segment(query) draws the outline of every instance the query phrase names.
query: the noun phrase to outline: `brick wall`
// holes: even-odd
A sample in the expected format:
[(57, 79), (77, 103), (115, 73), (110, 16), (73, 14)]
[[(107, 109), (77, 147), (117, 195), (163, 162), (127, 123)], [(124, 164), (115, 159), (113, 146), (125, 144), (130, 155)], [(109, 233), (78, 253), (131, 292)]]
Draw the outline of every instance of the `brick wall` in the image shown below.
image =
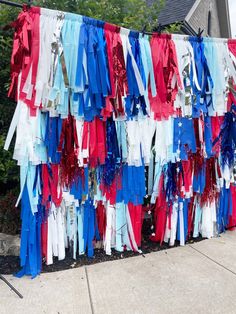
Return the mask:
[[(220, 27), (219, 23), (217, 5), (216, 0), (201, 0), (200, 4), (198, 6), (191, 17), (188, 22), (193, 29), (197, 32), (199, 27), (204, 30), (203, 36), (210, 35), (208, 36), (215, 37), (221, 37), (220, 31)], [(207, 34), (208, 26), (208, 13), (211, 6), (211, 34)]]

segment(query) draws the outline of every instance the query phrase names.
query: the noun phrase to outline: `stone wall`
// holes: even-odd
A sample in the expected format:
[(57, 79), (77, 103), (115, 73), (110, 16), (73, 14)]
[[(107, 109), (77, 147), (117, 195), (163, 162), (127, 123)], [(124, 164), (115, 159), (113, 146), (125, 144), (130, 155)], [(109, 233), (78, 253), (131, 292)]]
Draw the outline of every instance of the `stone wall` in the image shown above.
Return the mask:
[(11, 235), (3, 234), (5, 233), (0, 233), (0, 255), (7, 256), (5, 255), (10, 255), (19, 256), (20, 248), (20, 240), (19, 235), (14, 235), (16, 236)]

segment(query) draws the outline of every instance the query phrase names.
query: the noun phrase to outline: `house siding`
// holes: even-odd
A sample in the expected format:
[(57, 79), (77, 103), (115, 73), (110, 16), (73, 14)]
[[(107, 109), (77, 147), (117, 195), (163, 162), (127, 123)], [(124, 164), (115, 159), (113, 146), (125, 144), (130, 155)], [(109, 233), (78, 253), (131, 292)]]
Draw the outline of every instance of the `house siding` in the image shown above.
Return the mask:
[[(204, 36), (208, 35), (212, 37), (221, 37), (219, 20), (218, 16), (217, 1), (215, 0), (201, 0), (199, 4), (190, 18), (188, 22), (191, 27), (197, 32), (199, 27), (204, 30), (203, 35)], [(207, 34), (208, 26), (208, 14), (210, 7), (210, 2), (211, 4), (211, 34)]]

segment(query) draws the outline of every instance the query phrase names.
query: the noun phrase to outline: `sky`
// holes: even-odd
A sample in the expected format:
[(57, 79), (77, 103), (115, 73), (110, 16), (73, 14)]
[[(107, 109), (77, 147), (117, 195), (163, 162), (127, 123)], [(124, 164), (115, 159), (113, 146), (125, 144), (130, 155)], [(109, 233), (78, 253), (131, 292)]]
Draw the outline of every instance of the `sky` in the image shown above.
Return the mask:
[(228, 0), (229, 2), (229, 9), (230, 17), (231, 29), (232, 37), (235, 38), (236, 36), (236, 0)]

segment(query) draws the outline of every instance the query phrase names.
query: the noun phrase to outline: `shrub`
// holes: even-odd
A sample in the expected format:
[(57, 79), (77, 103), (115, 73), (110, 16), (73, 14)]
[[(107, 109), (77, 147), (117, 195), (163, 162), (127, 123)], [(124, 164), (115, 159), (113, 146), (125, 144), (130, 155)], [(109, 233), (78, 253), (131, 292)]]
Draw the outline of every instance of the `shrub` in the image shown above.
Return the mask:
[(5, 196), (1, 196), (0, 199), (0, 233), (5, 233), (14, 235), (20, 232), (20, 223), (21, 225), (20, 218), (20, 209), (15, 207), (15, 206), (17, 199), (17, 189), (15, 189), (7, 192)]

